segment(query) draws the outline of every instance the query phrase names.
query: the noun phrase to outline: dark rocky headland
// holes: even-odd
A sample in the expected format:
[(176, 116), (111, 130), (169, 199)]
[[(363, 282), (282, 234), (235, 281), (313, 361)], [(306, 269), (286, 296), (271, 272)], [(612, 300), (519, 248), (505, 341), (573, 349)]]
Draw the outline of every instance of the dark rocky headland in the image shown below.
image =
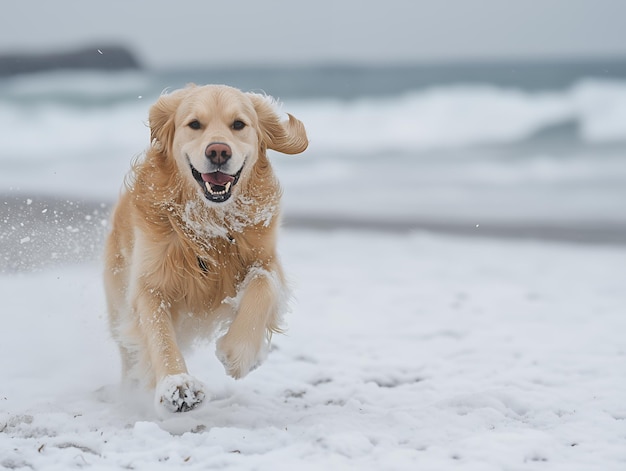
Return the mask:
[(120, 46), (98, 46), (64, 52), (42, 53), (24, 53), (0, 54), (0, 77), (6, 77), (14, 75), (61, 70), (103, 70), (114, 71), (140, 69), (141, 65), (130, 49)]

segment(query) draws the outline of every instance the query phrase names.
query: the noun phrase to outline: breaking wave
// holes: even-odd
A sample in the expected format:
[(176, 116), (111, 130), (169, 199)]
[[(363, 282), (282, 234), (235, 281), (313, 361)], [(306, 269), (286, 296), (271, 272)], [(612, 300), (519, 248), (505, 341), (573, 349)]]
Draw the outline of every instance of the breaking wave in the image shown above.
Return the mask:
[[(312, 143), (311, 149), (337, 152), (378, 153), (382, 151), (407, 152), (418, 150), (461, 147), (482, 144), (508, 144), (530, 139), (560, 129), (568, 129), (572, 137), (591, 143), (597, 143), (626, 140), (626, 81), (582, 80), (575, 85), (563, 90), (536, 92), (485, 85), (459, 85), (430, 88), (385, 98), (365, 97), (353, 100), (329, 99), (290, 99), (283, 108), (305, 121)], [(146, 77), (135, 74), (122, 74), (110, 77), (94, 74), (76, 76), (61, 74), (46, 78), (38, 77), (1, 84), (0, 89), (0, 124), (7, 139), (3, 145), (2, 155), (36, 154), (42, 151), (60, 153), (104, 145), (137, 146), (137, 152), (145, 145), (145, 134), (137, 130), (145, 127), (149, 106), (160, 92)], [(37, 139), (30, 138), (35, 129)]]

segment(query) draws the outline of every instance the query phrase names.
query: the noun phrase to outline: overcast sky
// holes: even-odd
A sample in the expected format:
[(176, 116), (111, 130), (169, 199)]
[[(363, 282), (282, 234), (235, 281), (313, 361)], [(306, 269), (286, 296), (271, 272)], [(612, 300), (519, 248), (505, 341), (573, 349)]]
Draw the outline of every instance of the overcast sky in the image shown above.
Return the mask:
[(88, 45), (95, 47), (116, 42), (130, 46), (147, 66), (157, 67), (262, 63), (361, 62), (401, 62), (488, 59), (498, 58), (626, 55), (626, 0), (360, 0), (178, 0), (116, 0), (98, 1), (76, 0), (7, 0), (2, 2), (0, 21), (0, 52), (29, 51), (48, 51)]

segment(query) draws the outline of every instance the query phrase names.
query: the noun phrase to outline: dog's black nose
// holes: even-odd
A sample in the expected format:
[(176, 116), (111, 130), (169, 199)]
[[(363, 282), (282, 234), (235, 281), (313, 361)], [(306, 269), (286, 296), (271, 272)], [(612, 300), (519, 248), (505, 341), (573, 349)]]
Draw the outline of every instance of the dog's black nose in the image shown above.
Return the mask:
[(218, 143), (212, 143), (207, 146), (205, 150), (205, 155), (213, 164), (218, 165), (222, 165), (230, 159), (232, 155), (232, 150), (228, 144), (222, 143), (216, 142)]

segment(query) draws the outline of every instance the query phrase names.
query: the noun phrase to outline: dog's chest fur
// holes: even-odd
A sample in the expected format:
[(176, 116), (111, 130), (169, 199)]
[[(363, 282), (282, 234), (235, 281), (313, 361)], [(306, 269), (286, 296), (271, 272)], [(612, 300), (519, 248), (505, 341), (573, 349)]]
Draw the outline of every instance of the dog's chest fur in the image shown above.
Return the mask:
[(208, 207), (201, 201), (190, 200), (182, 206), (172, 203), (162, 205), (158, 213), (144, 221), (152, 226), (149, 233), (159, 233), (158, 240), (152, 240), (153, 252), (146, 254), (146, 282), (160, 293), (169, 303), (180, 304), (189, 312), (203, 312), (216, 309), (225, 299), (234, 297), (239, 286), (252, 267), (266, 267), (275, 257), (273, 244), (268, 244), (278, 218), (278, 194), (269, 204), (261, 206), (251, 204), (244, 198), (233, 202), (226, 211), (219, 211)]

